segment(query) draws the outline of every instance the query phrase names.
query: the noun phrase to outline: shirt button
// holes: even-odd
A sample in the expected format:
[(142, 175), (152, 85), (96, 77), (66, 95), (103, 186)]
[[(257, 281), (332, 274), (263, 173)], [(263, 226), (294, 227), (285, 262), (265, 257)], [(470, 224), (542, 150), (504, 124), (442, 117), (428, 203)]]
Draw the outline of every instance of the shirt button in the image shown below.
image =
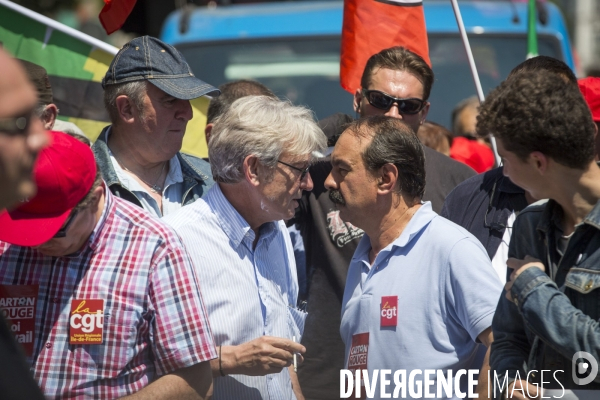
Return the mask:
[(49, 349), (50, 348), (52, 347), (52, 344), (49, 342), (48, 341), (45, 345), (45, 347)]
[(593, 285), (593, 280), (589, 280), (587, 284), (586, 284), (584, 288), (586, 291), (591, 289)]
[(58, 298), (54, 298), (53, 297), (52, 302), (56, 304), (57, 303), (59, 302)]

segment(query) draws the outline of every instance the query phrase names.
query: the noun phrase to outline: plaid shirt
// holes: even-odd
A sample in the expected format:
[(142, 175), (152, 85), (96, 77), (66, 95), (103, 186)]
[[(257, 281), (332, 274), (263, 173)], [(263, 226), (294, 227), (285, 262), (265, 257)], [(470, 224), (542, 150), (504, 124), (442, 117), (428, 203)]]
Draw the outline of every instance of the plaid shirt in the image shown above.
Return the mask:
[[(159, 376), (215, 358), (216, 353), (197, 278), (190, 259), (177, 235), (168, 227), (140, 208), (114, 196), (106, 189), (106, 202), (102, 216), (88, 241), (77, 254), (61, 257), (48, 257), (31, 248), (15, 246), (0, 241), (0, 285), (39, 285), (35, 325), (33, 357), (29, 360), (33, 367), (36, 380), (48, 398), (80, 398), (111, 399), (131, 394), (143, 388)], [(69, 317), (72, 299), (104, 299), (103, 345), (69, 344)]]

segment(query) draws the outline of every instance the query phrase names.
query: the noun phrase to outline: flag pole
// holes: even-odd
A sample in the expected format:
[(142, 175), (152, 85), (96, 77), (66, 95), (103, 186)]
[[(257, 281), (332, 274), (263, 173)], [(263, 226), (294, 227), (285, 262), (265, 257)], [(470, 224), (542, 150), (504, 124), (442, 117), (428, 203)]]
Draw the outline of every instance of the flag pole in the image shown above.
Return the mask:
[(538, 45), (536, 29), (536, 0), (529, 0), (528, 9), (528, 45), (527, 49), (528, 51), (526, 59), (530, 59), (539, 55), (538, 50)]
[(64, 33), (77, 39), (91, 46), (95, 47), (115, 56), (119, 49), (111, 45), (65, 25), (59, 22), (28, 9), (20, 5), (7, 0), (0, 0), (0, 5), (4, 6), (40, 23), (45, 25), (50, 28)]
[[(485, 99), (477, 70), (471, 49), (457, 1), (458, 0), (451, 0), (451, 2), (459, 30), (467, 55), (468, 60), (480, 103), (482, 103)], [(496, 142), (494, 136), (490, 133), (490, 140), (494, 154), (496, 165), (501, 166), (501, 161), (498, 154)]]

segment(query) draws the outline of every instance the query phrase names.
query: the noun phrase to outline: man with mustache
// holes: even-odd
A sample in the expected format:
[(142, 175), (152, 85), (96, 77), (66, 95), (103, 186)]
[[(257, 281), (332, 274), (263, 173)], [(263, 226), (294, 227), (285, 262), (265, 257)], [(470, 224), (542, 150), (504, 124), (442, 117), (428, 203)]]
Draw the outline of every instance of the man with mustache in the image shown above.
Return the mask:
[[(313, 400), (329, 400), (339, 397), (338, 384), (340, 370), (344, 362), (344, 347), (339, 336), (340, 310), (348, 266), (364, 231), (341, 218), (339, 212), (330, 201), (323, 183), (331, 170), (331, 163), (327, 160), (311, 166), (311, 171), (315, 184), (313, 191), (304, 195), (299, 207), (296, 220), (300, 226), (306, 250), (307, 275), (310, 280), (308, 291), (308, 315), (303, 343), (307, 348), (305, 362), (299, 367), (299, 378), (307, 398)], [(361, 81), (361, 87), (356, 90), (354, 97), (354, 108), (361, 118), (376, 115), (385, 115), (405, 121), (416, 135), (430, 108), (429, 96), (434, 80), (433, 71), (420, 56), (402, 47), (392, 47), (373, 55), (366, 64)], [(446, 196), (456, 185), (475, 174), (471, 168), (429, 148), (425, 148), (425, 167), (428, 178), (423, 199), (431, 201), (433, 210), (439, 212)], [(320, 126), (329, 138), (329, 146), (334, 146), (336, 137), (344, 130), (344, 125), (354, 120), (346, 114), (337, 114), (319, 121)]]
[[(422, 202), (425, 185), (425, 157), (422, 145), (405, 121), (385, 116), (375, 116), (359, 120), (349, 125), (339, 138), (331, 156), (332, 171), (325, 182), (325, 187), (330, 190), (330, 197), (340, 211), (340, 218), (365, 231), (350, 264), (342, 305), (341, 335), (346, 349), (346, 368), (352, 370), (368, 370), (373, 377), (373, 370), (405, 371), (407, 376), (416, 370), (433, 370), (454, 378), (459, 370), (480, 369), (478, 392), (487, 396), (488, 350), (492, 341), (491, 324), (501, 287), (482, 244), (464, 229), (436, 214), (432, 209), (430, 202)], [(436, 375), (427, 377), (426, 372), (408, 390), (413, 394), (420, 383), (425, 387), (429, 378), (435, 385)], [(465, 380), (460, 382), (461, 392), (472, 391)], [(452, 394), (443, 393), (441, 398), (456, 398), (456, 389)], [(377, 383), (375, 393), (383, 395), (384, 389)], [(363, 358), (349, 357), (362, 352)]]

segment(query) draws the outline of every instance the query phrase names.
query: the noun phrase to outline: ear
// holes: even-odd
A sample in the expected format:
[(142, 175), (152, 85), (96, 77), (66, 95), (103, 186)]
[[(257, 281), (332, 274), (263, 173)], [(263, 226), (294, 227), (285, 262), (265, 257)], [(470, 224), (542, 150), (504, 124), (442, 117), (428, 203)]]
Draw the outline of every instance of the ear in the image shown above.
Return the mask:
[(530, 153), (528, 161), (532, 163), (537, 170), (540, 175), (544, 175), (548, 169), (550, 159), (544, 154), (538, 151), (533, 151), (535, 152)]
[(430, 106), (430, 103), (428, 102), (427, 101), (423, 109), (421, 110), (420, 115), (420, 125), (422, 125), (425, 121), (427, 117)]
[(116, 104), (119, 116), (122, 121), (126, 123), (132, 123), (134, 119), (134, 114), (138, 114), (134, 112), (134, 106), (132, 101), (125, 95), (121, 95), (116, 98)]
[(100, 207), (100, 201), (102, 198), (105, 190), (103, 185), (100, 185), (94, 189), (93, 192), (94, 199), (92, 203), (90, 205), (90, 210), (93, 214), (97, 213)]
[(377, 178), (378, 194), (387, 194), (394, 191), (395, 188), (398, 181), (399, 176), (397, 167), (393, 164), (389, 163), (381, 167), (379, 170)]
[(354, 95), (353, 104), (354, 111), (360, 114), (360, 110), (362, 98), (363, 98), (361, 88), (357, 89)]
[(58, 112), (58, 108), (55, 104), (51, 103), (46, 106), (44, 111), (43, 120), (44, 128), (47, 130), (51, 130), (54, 126)]
[(245, 179), (253, 186), (259, 186), (261, 182), (259, 178), (259, 170), (261, 166), (259, 161), (257, 157), (253, 155), (250, 155), (245, 158), (242, 166), (244, 174)]
[(212, 130), (212, 129), (214, 125), (213, 123), (208, 123), (205, 127), (205, 137), (207, 145), (208, 145), (210, 138)]

